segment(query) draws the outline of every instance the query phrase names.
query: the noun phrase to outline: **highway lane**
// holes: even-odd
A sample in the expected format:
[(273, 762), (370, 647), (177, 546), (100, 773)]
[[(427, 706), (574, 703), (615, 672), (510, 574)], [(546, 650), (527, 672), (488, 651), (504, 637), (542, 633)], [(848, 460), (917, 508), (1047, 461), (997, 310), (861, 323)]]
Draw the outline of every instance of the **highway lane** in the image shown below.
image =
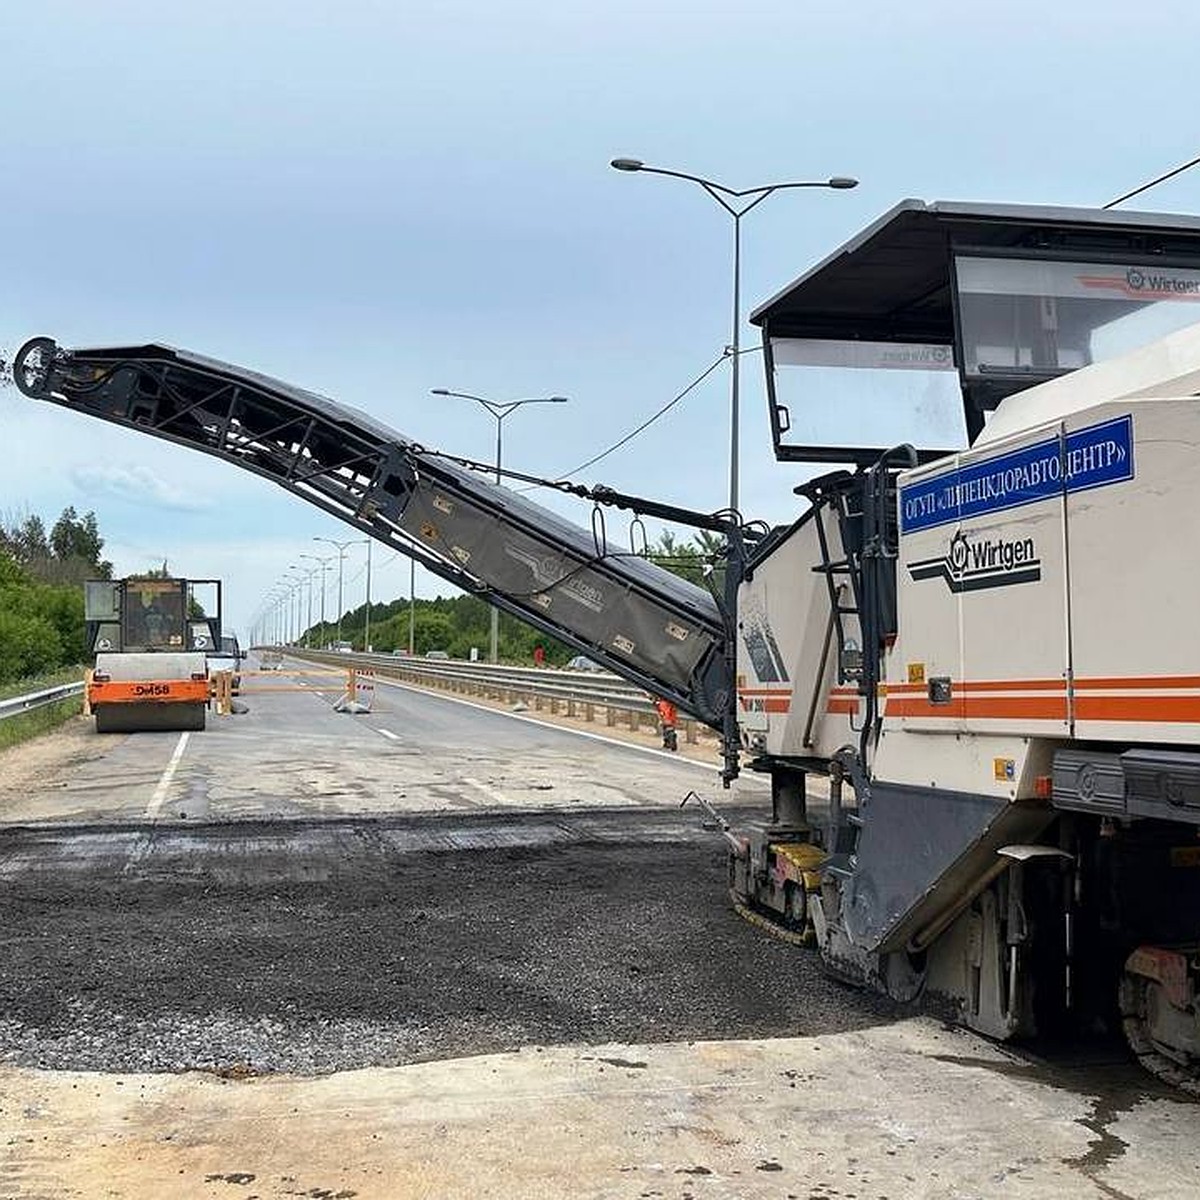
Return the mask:
[[(0, 824), (51, 820), (71, 823), (158, 822), (330, 817), (428, 811), (676, 805), (691, 787), (716, 795), (720, 790), (715, 769), (653, 751), (571, 731), (431, 693), (378, 683), (370, 714), (351, 715), (334, 712), (333, 703), (341, 695), (341, 676), (314, 674), (311, 665), (291, 663), (288, 671), (257, 674), (251, 659), (241, 698), (248, 711), (225, 718), (209, 714), (208, 729), (187, 735), (154, 732), (99, 736), (83, 721), (62, 735), (63, 754), (22, 773), (19, 751), (0, 785)], [(762, 781), (750, 776), (725, 800), (766, 804), (767, 790)]]

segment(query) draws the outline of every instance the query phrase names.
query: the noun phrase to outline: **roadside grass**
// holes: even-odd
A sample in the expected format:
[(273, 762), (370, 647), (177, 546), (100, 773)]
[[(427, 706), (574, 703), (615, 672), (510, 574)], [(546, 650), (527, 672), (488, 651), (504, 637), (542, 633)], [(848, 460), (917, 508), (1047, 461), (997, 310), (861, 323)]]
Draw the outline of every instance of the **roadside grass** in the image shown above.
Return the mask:
[[(80, 713), (82, 704), (81, 697), (72, 697), (55, 704), (45, 706), (20, 715), (0, 720), (0, 751), (48, 732)], [(75, 665), (31, 679), (0, 685), (0, 699), (31, 693), (46, 688), (82, 679), (84, 667)]]
[(85, 668), (82, 664), (60, 668), (53, 672), (5, 684), (0, 684), (0, 700), (33, 692), (57, 685), (79, 681), (83, 679)]

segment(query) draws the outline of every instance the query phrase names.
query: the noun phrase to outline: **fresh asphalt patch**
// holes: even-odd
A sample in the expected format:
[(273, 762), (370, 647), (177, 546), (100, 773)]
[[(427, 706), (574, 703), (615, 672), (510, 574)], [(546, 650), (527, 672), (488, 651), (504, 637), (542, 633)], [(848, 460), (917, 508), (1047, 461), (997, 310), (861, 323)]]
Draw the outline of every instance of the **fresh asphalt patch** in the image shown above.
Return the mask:
[(834, 1033), (877, 1024), (898, 1015), (889, 1003), (829, 979), (815, 953), (776, 940), (740, 920), (727, 903), (725, 851), (719, 839), (676, 811), (627, 810), (573, 814), (495, 813), (343, 820), (167, 824), (109, 829), (34, 826), (0, 830), (0, 1059), (25, 1066), (116, 1071), (322, 1072), (488, 1053), (532, 1044), (654, 1042)]

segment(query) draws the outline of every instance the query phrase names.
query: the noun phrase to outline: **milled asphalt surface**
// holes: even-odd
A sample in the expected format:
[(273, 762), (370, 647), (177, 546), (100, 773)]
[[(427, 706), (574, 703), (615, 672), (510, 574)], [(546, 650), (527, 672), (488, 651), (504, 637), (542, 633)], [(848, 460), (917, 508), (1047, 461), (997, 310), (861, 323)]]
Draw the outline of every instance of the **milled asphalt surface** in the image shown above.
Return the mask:
[[(891, 1005), (826, 979), (815, 955), (762, 935), (729, 910), (723, 842), (678, 800), (692, 787), (719, 798), (714, 771), (417, 692), (379, 688), (372, 715), (334, 714), (316, 676), (295, 676), (305, 690), (245, 692), (248, 715), (219, 719), (188, 739), (165, 789), (162, 781), (180, 736), (160, 733), (99, 739), (83, 725), (59, 775), (48, 769), (28, 795), (4, 799), (0, 844), (0, 954), (0, 1061), (59, 1069), (325, 1072), (505, 1050), (533, 1043), (681, 1040), (847, 1030), (891, 1019)], [(764, 814), (765, 787), (752, 778), (724, 803), (739, 824)], [(266, 676), (265, 687), (286, 686), (289, 676)]]
[[(40, 870), (3, 883), (5, 973), (0, 985), (0, 1059), (31, 1066), (139, 1071), (322, 1072), (508, 1050), (529, 1044), (665, 1041), (843, 1031), (891, 1019), (891, 1005), (825, 979), (815, 956), (761, 934), (731, 913), (723, 891), (724, 855), (708, 834), (665, 839), (660, 814), (638, 811), (572, 836), (570, 830), (542, 844), (503, 845), (474, 833), (477, 849), (434, 852), (406, 849), (391, 822), (299, 831), (275, 845), (251, 824), (175, 845), (178, 833), (169, 829), (142, 858), (98, 857), (89, 869)], [(506, 815), (495, 822), (500, 842), (521, 832), (522, 819)], [(637, 839), (638, 824), (647, 823), (651, 841)], [(205, 869), (218, 856), (237, 865)], [(23, 839), (0, 839), (6, 851)]]

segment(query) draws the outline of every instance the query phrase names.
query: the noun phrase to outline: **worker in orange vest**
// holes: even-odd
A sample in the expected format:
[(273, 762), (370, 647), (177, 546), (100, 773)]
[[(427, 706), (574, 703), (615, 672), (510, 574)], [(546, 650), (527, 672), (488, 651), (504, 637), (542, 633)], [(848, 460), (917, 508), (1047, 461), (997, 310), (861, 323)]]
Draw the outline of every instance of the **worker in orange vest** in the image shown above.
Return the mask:
[(677, 751), (677, 710), (674, 704), (664, 698), (656, 698), (655, 707), (659, 717), (663, 748), (672, 752)]

